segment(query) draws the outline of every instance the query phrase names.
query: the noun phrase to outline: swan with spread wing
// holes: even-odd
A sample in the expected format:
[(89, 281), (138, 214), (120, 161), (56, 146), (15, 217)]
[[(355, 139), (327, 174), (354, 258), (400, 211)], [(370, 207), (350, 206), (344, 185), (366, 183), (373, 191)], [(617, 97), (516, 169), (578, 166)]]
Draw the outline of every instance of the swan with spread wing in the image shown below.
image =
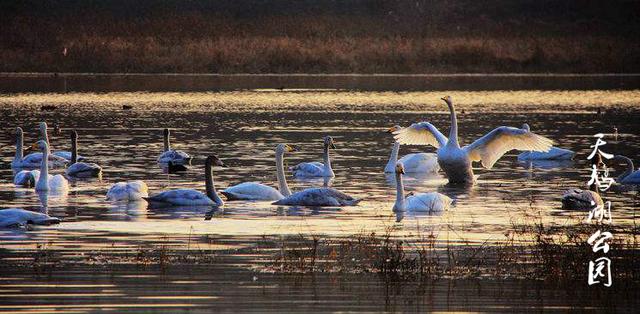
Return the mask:
[(437, 148), (438, 163), (445, 173), (450, 183), (457, 184), (473, 184), (475, 180), (472, 165), (472, 161), (480, 161), (485, 169), (491, 169), (497, 160), (510, 150), (537, 151), (547, 152), (553, 144), (551, 140), (524, 129), (502, 126), (495, 129), (467, 146), (461, 147), (458, 140), (458, 129), (456, 113), (451, 97), (447, 96), (442, 98), (449, 107), (451, 118), (451, 126), (449, 138), (445, 137), (435, 126), (428, 122), (415, 123), (410, 126), (394, 132), (396, 140), (402, 144), (425, 145), (431, 145)]

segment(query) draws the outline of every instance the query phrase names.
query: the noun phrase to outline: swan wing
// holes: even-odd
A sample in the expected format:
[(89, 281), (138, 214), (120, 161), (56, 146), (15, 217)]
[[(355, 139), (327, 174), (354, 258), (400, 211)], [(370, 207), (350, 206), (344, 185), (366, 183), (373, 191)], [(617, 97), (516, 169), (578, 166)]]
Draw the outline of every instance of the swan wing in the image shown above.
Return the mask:
[(495, 162), (507, 152), (514, 149), (518, 150), (537, 151), (547, 152), (550, 148), (553, 142), (549, 139), (526, 130), (512, 127), (501, 126), (491, 131), (468, 146), (462, 148), (468, 154), (470, 161), (481, 161), (483, 166), (488, 169), (491, 169)]
[(154, 203), (163, 203), (173, 205), (182, 205), (187, 206), (191, 205), (195, 206), (202, 205), (214, 205), (215, 203), (204, 194), (198, 191), (190, 189), (177, 189), (173, 190), (165, 191), (147, 198), (148, 201)]
[(637, 170), (625, 177), (624, 178), (620, 183), (625, 184), (640, 184), (640, 170)]
[(127, 188), (127, 183), (123, 182), (119, 182), (111, 186), (107, 193), (106, 198), (108, 200), (113, 201), (128, 200), (129, 196)]
[(574, 158), (575, 152), (571, 151), (571, 150), (554, 147), (551, 147), (549, 151), (547, 152), (527, 151), (522, 153), (518, 155), (518, 160), (521, 161), (546, 160), (570, 160)]
[(63, 176), (59, 174), (52, 176), (49, 180), (49, 188), (50, 190), (59, 191), (65, 191), (69, 189), (69, 187), (67, 179)]
[(404, 156), (397, 161), (403, 164), (406, 173), (419, 173), (436, 172), (440, 169), (437, 160), (437, 155), (432, 153), (416, 153), (414, 154), (409, 154)]
[(77, 162), (68, 167), (65, 173), (70, 176), (96, 176), (101, 173), (102, 169), (98, 164), (92, 163)]
[(167, 163), (170, 161), (177, 164), (181, 164), (189, 162), (191, 159), (190, 155), (182, 151), (174, 150), (170, 150), (163, 152), (158, 158), (157, 163)]
[(357, 205), (360, 200), (352, 197), (333, 188), (310, 188), (295, 193), (290, 196), (273, 203), (275, 205), (288, 205), (311, 206), (348, 206)]
[(133, 196), (132, 200), (139, 200), (143, 198), (141, 197), (148, 197), (148, 188), (147, 184), (143, 181), (139, 180), (134, 180), (136, 181), (131, 181), (126, 184), (130, 194)]
[(428, 193), (418, 193), (411, 196), (406, 199), (406, 206), (407, 210), (420, 211), (427, 211), (434, 212), (447, 210), (451, 206), (452, 200), (448, 196), (435, 192)]
[(305, 162), (297, 165), (291, 168), (294, 176), (305, 176), (309, 177), (324, 176), (324, 164), (319, 162)]
[(22, 170), (15, 175), (14, 180), (14, 184), (18, 186), (26, 186), (28, 187), (35, 186), (35, 183), (38, 181), (40, 173), (39, 170)]
[(224, 195), (230, 200), (279, 200), (285, 197), (280, 192), (272, 187), (256, 182), (246, 182), (233, 186), (229, 187), (220, 192)]
[(417, 145), (431, 145), (437, 148), (444, 146), (448, 140), (435, 126), (428, 122), (418, 122), (420, 123), (415, 123), (408, 127), (398, 130), (393, 133), (396, 140), (402, 144)]

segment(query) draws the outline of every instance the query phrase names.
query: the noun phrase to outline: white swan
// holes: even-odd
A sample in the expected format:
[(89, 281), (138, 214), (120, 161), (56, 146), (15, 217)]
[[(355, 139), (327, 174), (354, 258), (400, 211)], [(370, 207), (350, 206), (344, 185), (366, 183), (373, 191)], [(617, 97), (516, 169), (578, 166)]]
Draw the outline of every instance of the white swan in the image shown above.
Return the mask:
[(356, 199), (335, 189), (323, 187), (325, 188), (311, 188), (300, 191), (271, 204), (275, 205), (304, 206), (318, 207), (327, 206), (356, 206), (362, 199)]
[(72, 177), (80, 178), (97, 177), (101, 177), (102, 172), (102, 168), (98, 165), (94, 163), (78, 162), (77, 157), (78, 156), (77, 152), (78, 148), (77, 139), (78, 135), (76, 131), (72, 130), (70, 133), (72, 147), (70, 163), (71, 165), (67, 168), (65, 172), (67, 176)]
[(23, 209), (13, 208), (6, 209), (0, 210), (0, 228), (21, 227), (31, 224), (40, 225), (45, 225), (56, 224), (60, 222), (59, 218), (54, 217), (41, 213), (29, 211)]
[[(398, 155), (400, 147), (400, 143), (396, 140), (393, 145), (390, 157), (385, 169), (385, 173), (395, 173), (396, 164), (400, 162), (404, 165), (405, 173), (420, 174), (427, 174), (432, 173), (434, 174), (438, 172), (440, 168), (438, 164), (436, 154), (430, 153), (414, 153), (405, 155), (398, 161)], [(392, 133), (403, 128), (397, 125), (390, 128), (387, 132)]]
[(157, 160), (158, 163), (163, 164), (167, 164), (170, 162), (174, 165), (187, 165), (191, 163), (192, 157), (188, 154), (184, 152), (179, 150), (175, 150), (171, 149), (170, 142), (170, 131), (167, 127), (163, 130), (164, 148), (163, 153), (161, 153)]
[[(551, 147), (547, 152), (531, 151), (524, 152), (518, 155), (517, 159), (520, 161), (549, 160), (571, 160), (574, 158), (575, 152), (570, 150), (556, 147)], [(525, 123), (521, 128), (527, 131), (531, 131), (529, 125)]]
[[(12, 168), (36, 168), (40, 166), (42, 161), (42, 153), (38, 152), (29, 154), (26, 156), (24, 156), (23, 139), (23, 132), (22, 128), (18, 127), (16, 129), (16, 149), (15, 156), (11, 164)], [(57, 156), (51, 155), (49, 157), (49, 167), (64, 167), (69, 162), (65, 159)]]
[(324, 148), (323, 157), (324, 163), (316, 162), (307, 162), (301, 163), (295, 166), (290, 168), (290, 169), (295, 177), (303, 178), (314, 177), (336, 177), (332, 169), (329, 154), (329, 149), (335, 149), (334, 139), (330, 136), (324, 136), (323, 141)]
[(640, 185), (640, 169), (635, 171), (633, 161), (629, 158), (625, 156), (619, 155), (614, 155), (614, 159), (623, 161), (626, 163), (627, 167), (626, 171), (617, 178), (615, 182), (622, 184), (627, 184)]
[(278, 144), (275, 150), (276, 168), (276, 174), (279, 190), (277, 190), (272, 187), (256, 182), (247, 182), (232, 186), (220, 192), (229, 200), (279, 200), (291, 195), (291, 192), (287, 184), (284, 169), (283, 160), (285, 152), (292, 152), (297, 150), (295, 148), (287, 144)]
[(48, 157), (50, 153), (49, 148), (47, 144), (44, 140), (41, 140), (36, 143), (41, 150), (43, 155), (42, 161), (41, 162), (40, 175), (35, 187), (35, 191), (47, 191), (66, 192), (69, 188), (67, 179), (63, 176), (59, 174), (57, 175), (49, 176), (48, 169)]
[(397, 163), (395, 168), (396, 178), (396, 201), (393, 207), (393, 212), (404, 211), (413, 211), (440, 212), (448, 209), (452, 203), (452, 200), (447, 196), (436, 192), (422, 193), (416, 193), (405, 198), (402, 177), (405, 172), (404, 167), (402, 163)]
[(144, 199), (150, 203), (167, 206), (222, 206), (224, 203), (222, 199), (217, 195), (213, 180), (212, 169), (213, 165), (224, 167), (226, 167), (222, 161), (216, 156), (210, 156), (206, 158), (205, 167), (205, 175), (206, 195), (194, 189), (180, 189), (165, 191)]
[(471, 144), (461, 148), (458, 141), (458, 128), (455, 110), (450, 95), (442, 98), (447, 104), (450, 110), (451, 122), (449, 140), (429, 122), (415, 123), (408, 127), (394, 132), (396, 140), (403, 144), (432, 145), (438, 148), (437, 152), (438, 162), (448, 177), (449, 183), (458, 184), (473, 184), (475, 180), (472, 168), (472, 161), (480, 161), (485, 168), (491, 169), (495, 162), (507, 152), (514, 149), (532, 151), (548, 151), (552, 144), (551, 140), (522, 129), (503, 126), (495, 129)]
[[(39, 128), (41, 136), (41, 140), (43, 140), (48, 144), (51, 149), (51, 147), (48, 135), (48, 127), (46, 122), (40, 122), (39, 124)], [(63, 158), (68, 161), (71, 160), (72, 154), (72, 152), (68, 151), (55, 151), (50, 155), (52, 156), (56, 156), (62, 158)], [(77, 159), (81, 161), (86, 159), (82, 156), (77, 156)]]
[(148, 197), (148, 188), (145, 182), (138, 180), (135, 181), (119, 182), (111, 186), (106, 195), (106, 199), (110, 201), (140, 201), (147, 197)]
[(35, 187), (35, 185), (38, 180), (40, 175), (40, 171), (38, 170), (21, 170), (21, 171), (17, 173), (14, 177), (14, 185), (18, 186), (29, 187)]

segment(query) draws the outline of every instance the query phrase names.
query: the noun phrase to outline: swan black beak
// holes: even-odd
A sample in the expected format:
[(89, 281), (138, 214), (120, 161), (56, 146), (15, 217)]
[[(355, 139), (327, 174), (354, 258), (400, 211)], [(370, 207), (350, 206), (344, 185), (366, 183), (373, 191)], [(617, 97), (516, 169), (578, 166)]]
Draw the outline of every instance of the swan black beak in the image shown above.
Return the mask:
[(334, 143), (333, 142), (330, 144), (330, 148), (335, 149), (336, 149), (336, 147)]

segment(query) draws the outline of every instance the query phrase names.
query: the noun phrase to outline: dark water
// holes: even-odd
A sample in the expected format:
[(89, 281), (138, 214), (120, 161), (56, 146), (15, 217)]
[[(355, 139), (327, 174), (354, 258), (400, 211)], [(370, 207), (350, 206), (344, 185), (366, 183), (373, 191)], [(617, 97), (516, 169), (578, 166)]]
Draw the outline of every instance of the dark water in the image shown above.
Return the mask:
[[(430, 232), (449, 239), (479, 243), (501, 241), (514, 223), (530, 224), (536, 221), (559, 225), (579, 223), (585, 213), (561, 210), (560, 197), (567, 188), (584, 187), (590, 174), (587, 158), (596, 133), (606, 133), (607, 151), (637, 159), (640, 154), (638, 91), (534, 92), (515, 91), (450, 93), (458, 101), (461, 142), (468, 143), (500, 125), (518, 126), (528, 122), (534, 131), (555, 140), (556, 145), (578, 152), (573, 162), (529, 165), (517, 162), (515, 152), (508, 153), (490, 170), (477, 169), (478, 184), (470, 189), (448, 188), (443, 177), (406, 178), (409, 191), (438, 191), (456, 200), (454, 208), (440, 216), (406, 216), (400, 223), (391, 211), (395, 193), (393, 182), (382, 173), (393, 139), (383, 131), (393, 125), (428, 120), (446, 133), (450, 118), (434, 93), (378, 93), (278, 91), (255, 91), (227, 93), (189, 93), (23, 94), (0, 95), (2, 157), (5, 165), (0, 171), (0, 208), (15, 207), (45, 212), (64, 219), (60, 225), (29, 231), (0, 231), (0, 248), (13, 252), (32, 249), (38, 244), (75, 254), (108, 248), (130, 251), (137, 247), (129, 241), (151, 244), (192, 234), (255, 238), (265, 235), (311, 234), (346, 236), (364, 231), (382, 231), (392, 227), (401, 235)], [(13, 309), (20, 304), (89, 304), (68, 309), (90, 310), (111, 307), (99, 303), (130, 304), (112, 306), (117, 311), (138, 309), (144, 302), (147, 311), (166, 303), (176, 307), (220, 307), (233, 304), (241, 309), (258, 308), (288, 309), (296, 302), (297, 309), (412, 310), (523, 310), (544, 305), (560, 312), (571, 306), (590, 304), (578, 301), (581, 291), (574, 291), (576, 298), (567, 298), (562, 291), (527, 282), (442, 282), (420, 288), (389, 284), (372, 275), (352, 281), (347, 277), (329, 275), (298, 281), (271, 275), (256, 274), (234, 267), (232, 271), (190, 271), (177, 274), (161, 274), (139, 270), (94, 271), (77, 269), (34, 278), (31, 273), (13, 274), (9, 269), (1, 269), (0, 302)], [(331, 154), (336, 177), (330, 185), (365, 200), (357, 208), (299, 209), (273, 206), (264, 202), (229, 202), (212, 217), (208, 210), (190, 208), (172, 209), (147, 208), (146, 204), (113, 205), (103, 199), (107, 189), (115, 182), (133, 179), (145, 179), (152, 193), (170, 188), (185, 187), (204, 190), (203, 162), (206, 155), (216, 154), (231, 167), (214, 173), (218, 188), (246, 181), (260, 181), (275, 186), (274, 147), (279, 143), (298, 144), (303, 150), (286, 156), (287, 165), (321, 159), (322, 136), (333, 135), (338, 148)], [(37, 122), (59, 123), (64, 130), (78, 129), (81, 153), (104, 168), (103, 180), (75, 181), (68, 196), (38, 195), (31, 189), (13, 187), (9, 164), (12, 158), (15, 126), (23, 126), (27, 145), (37, 140)], [(162, 127), (172, 128), (173, 147), (195, 155), (192, 170), (182, 174), (166, 174), (154, 163), (162, 148)], [(613, 203), (614, 224), (626, 228), (634, 226), (638, 199), (635, 191), (610, 192), (602, 196)], [(50, 133), (53, 150), (69, 149), (67, 136)], [(289, 180), (293, 190), (324, 183)], [(403, 147), (401, 153), (434, 150), (421, 147)], [(107, 286), (71, 286), (63, 288), (65, 284), (103, 284)], [(43, 104), (56, 106), (56, 111), (41, 111)], [(47, 295), (34, 301), (26, 296), (39, 293)], [(123, 104), (133, 105), (133, 110), (121, 110)], [(184, 301), (183, 295), (202, 296)], [(188, 284), (174, 283), (181, 280), (194, 281)], [(599, 107), (603, 115), (594, 114)]]

